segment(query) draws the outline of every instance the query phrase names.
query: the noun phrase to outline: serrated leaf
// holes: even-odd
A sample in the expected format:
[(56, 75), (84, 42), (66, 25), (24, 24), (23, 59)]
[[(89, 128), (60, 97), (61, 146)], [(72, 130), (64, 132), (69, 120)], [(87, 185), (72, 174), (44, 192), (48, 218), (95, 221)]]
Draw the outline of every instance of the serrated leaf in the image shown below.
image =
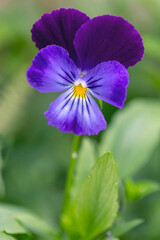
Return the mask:
[(0, 235), (0, 240), (15, 240), (15, 238), (6, 234), (1, 232)]
[(115, 237), (119, 237), (130, 231), (138, 226), (144, 222), (144, 220), (142, 219), (133, 219), (135, 220), (126, 221), (122, 220), (124, 221), (119, 222), (114, 226), (113, 227), (111, 230), (113, 236)]
[(128, 200), (133, 201), (139, 200), (139, 199), (144, 197), (152, 193), (160, 190), (160, 184), (154, 181), (148, 180), (146, 180), (135, 182), (132, 181), (134, 180), (128, 179), (125, 184), (126, 195)]
[(104, 135), (100, 147), (100, 155), (106, 151), (110, 151), (113, 153), (118, 169), (119, 177), (124, 179), (133, 175), (144, 166), (149, 159), (153, 151), (158, 145), (160, 138), (160, 100), (135, 100), (126, 107), (115, 115), (111, 126), (107, 130)]
[(118, 199), (117, 176), (117, 172), (115, 163), (113, 157), (111, 153), (107, 153), (100, 158), (98, 160), (90, 172), (90, 176), (86, 178), (82, 185), (81, 189), (73, 201), (70, 209), (71, 211), (68, 210), (67, 214), (71, 214), (67, 216), (66, 215), (68, 223), (70, 223), (69, 230), (74, 229), (74, 232), (78, 232), (81, 237), (80, 239), (88, 239), (86, 240), (92, 239), (103, 232), (107, 230), (112, 224), (115, 218), (118, 208), (117, 197)]
[(95, 148), (93, 143), (89, 138), (85, 137), (84, 137), (82, 141), (78, 156), (77, 161), (77, 163), (75, 177), (74, 183), (71, 191), (73, 196), (77, 195), (81, 187), (83, 181), (89, 174), (91, 168), (92, 168), (96, 161), (95, 152)]

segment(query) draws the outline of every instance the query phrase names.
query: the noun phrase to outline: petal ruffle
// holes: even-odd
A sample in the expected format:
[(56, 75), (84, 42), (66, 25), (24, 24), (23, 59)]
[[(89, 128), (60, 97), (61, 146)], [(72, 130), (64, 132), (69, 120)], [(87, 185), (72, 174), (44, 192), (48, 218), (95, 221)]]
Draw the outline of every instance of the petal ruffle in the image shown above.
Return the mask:
[(128, 73), (126, 69), (123, 65), (116, 61), (107, 61), (109, 62), (104, 62), (99, 64), (94, 68), (88, 71), (87, 74), (82, 79), (86, 82), (87, 86), (90, 90), (92, 95), (97, 98), (104, 101), (109, 103), (119, 108), (122, 108), (126, 99), (127, 90), (127, 86), (129, 82), (129, 78)]
[(73, 89), (70, 89), (60, 95), (55, 101), (51, 103), (48, 111), (44, 114), (45, 116), (48, 120), (48, 124), (52, 126), (57, 127), (60, 131), (65, 132), (73, 132), (74, 134), (81, 135), (94, 135), (99, 133), (99, 131), (104, 130), (106, 127), (106, 122), (97, 104), (93, 98), (87, 92), (87, 94), (86, 98), (77, 97), (73, 97)]
[(68, 52), (64, 49), (58, 46), (52, 45), (50, 45), (45, 48), (41, 49), (35, 57), (31, 66), (28, 70), (27, 73), (27, 78), (30, 85), (36, 89), (41, 92), (56, 92), (68, 90), (75, 80), (80, 78), (78, 71), (72, 60), (69, 57), (69, 56)]
[(33, 26), (32, 31), (31, 29), (32, 35), (32, 40), (36, 43), (36, 47), (40, 49), (45, 47), (48, 45), (54, 44), (62, 47), (68, 51), (70, 55), (70, 57), (77, 65), (77, 56), (74, 48), (73, 41), (76, 32), (81, 26), (83, 24), (89, 20), (89, 17), (83, 13), (77, 10), (73, 9), (58, 9), (60, 10), (55, 10), (50, 13), (45, 13)]
[(74, 44), (77, 54), (79, 58), (81, 69), (83, 71), (88, 70), (94, 67), (98, 64), (105, 61), (115, 60), (121, 63), (127, 68), (130, 66), (134, 65), (141, 60), (144, 52), (143, 42), (141, 37), (137, 30), (128, 22), (121, 17), (107, 15), (96, 17), (84, 24), (77, 32), (74, 40)]

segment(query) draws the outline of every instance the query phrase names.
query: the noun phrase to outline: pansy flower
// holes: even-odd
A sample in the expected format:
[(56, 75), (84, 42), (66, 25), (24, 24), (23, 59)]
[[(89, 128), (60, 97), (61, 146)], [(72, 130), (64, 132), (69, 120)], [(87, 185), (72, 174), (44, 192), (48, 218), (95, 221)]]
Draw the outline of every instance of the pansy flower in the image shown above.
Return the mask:
[(134, 65), (142, 59), (144, 49), (141, 36), (133, 26), (121, 17), (106, 15), (96, 17), (91, 19), (83, 13), (74, 9), (60, 9), (52, 12), (44, 14), (33, 26), (32, 31), (32, 40), (36, 43), (36, 47), (40, 50), (33, 60), (31, 67), (27, 70), (27, 77), (29, 84), (40, 92), (62, 92), (58, 98), (50, 104), (48, 111), (44, 113), (49, 125), (59, 128), (62, 132), (72, 132), (78, 135), (93, 135), (106, 128), (106, 122), (102, 113), (94, 98), (104, 101), (117, 107), (122, 108), (126, 99), (127, 87), (129, 81), (127, 68)]

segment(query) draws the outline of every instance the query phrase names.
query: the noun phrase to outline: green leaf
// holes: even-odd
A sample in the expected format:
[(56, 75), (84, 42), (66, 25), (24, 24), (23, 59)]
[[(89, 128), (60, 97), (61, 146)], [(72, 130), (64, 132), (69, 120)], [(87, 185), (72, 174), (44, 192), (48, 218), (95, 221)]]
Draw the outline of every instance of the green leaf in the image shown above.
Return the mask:
[[(15, 238), (17, 239), (15, 240), (33, 240), (33, 236), (24, 234), (18, 234), (14, 235), (11, 235)], [(40, 239), (39, 238), (39, 240), (40, 240)], [(42, 240), (42, 239), (41, 238), (41, 240)]]
[(149, 180), (145, 180), (136, 182), (133, 182), (133, 180), (129, 179), (126, 182), (125, 187), (127, 199), (131, 201), (135, 201), (152, 193), (160, 190), (160, 184), (154, 181)]
[(112, 233), (114, 237), (119, 237), (130, 231), (144, 222), (142, 219), (133, 219), (135, 220), (125, 221), (124, 220), (121, 222), (119, 222), (114, 226), (113, 227), (111, 230)]
[(0, 240), (15, 240), (15, 238), (11, 236), (1, 232), (0, 235)]
[(112, 124), (107, 130), (104, 135), (100, 147), (100, 155), (105, 152), (108, 151), (112, 152), (115, 158), (118, 169), (119, 177), (124, 179), (133, 175), (141, 168), (143, 167), (150, 158), (151, 155), (154, 149), (155, 150), (159, 143), (160, 137), (160, 100), (134, 100), (129, 104), (122, 110), (115, 114)]
[[(107, 153), (100, 158), (98, 160), (92, 169), (91, 168), (90, 176), (85, 179), (80, 190), (75, 198), (71, 202), (70, 206), (68, 206), (67, 211), (63, 217), (63, 224), (68, 232), (70, 236), (74, 235), (73, 239), (92, 239), (103, 232), (107, 230), (112, 224), (116, 216), (118, 208), (117, 197), (118, 199), (117, 176), (117, 172), (115, 163), (113, 157), (111, 153)], [(79, 234), (80, 238), (77, 237)]]
[(27, 231), (17, 220), (11, 213), (7, 212), (3, 209), (0, 209), (0, 232), (1, 232), (5, 231), (6, 233), (13, 234), (23, 234), (28, 233)]
[(54, 237), (56, 238), (56, 235), (51, 226), (40, 218), (35, 215), (29, 211), (21, 207), (17, 207), (12, 205), (6, 204), (1, 204), (0, 207), (0, 231), (6, 231), (7, 233), (14, 234), (20, 234), (28, 233), (28, 231), (29, 231), (39, 236), (45, 236), (46, 239), (50, 239)]
[(0, 197), (3, 197), (5, 192), (5, 187), (2, 175), (2, 171), (4, 163), (5, 159), (6, 160), (8, 153), (8, 147), (6, 143), (4, 138), (0, 135)]
[(103, 108), (103, 101), (99, 99), (98, 100), (99, 105), (102, 111)]
[(85, 137), (84, 137), (82, 141), (77, 160), (77, 163), (75, 177), (74, 183), (72, 189), (72, 195), (77, 195), (81, 187), (83, 181), (89, 174), (91, 168), (92, 168), (96, 161), (95, 152), (95, 148), (94, 144), (89, 138)]

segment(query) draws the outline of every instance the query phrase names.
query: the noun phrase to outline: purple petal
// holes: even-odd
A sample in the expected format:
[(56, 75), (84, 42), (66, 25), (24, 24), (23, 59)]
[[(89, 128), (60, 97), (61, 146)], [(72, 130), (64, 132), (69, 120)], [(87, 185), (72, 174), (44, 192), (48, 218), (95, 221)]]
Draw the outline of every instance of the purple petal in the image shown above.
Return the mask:
[(73, 89), (70, 89), (60, 95), (55, 101), (51, 103), (48, 111), (44, 114), (45, 116), (48, 120), (48, 124), (52, 126), (57, 127), (60, 131), (65, 132), (73, 132), (74, 134), (81, 135), (94, 135), (99, 133), (99, 131), (104, 130), (106, 127), (106, 122), (97, 104), (91, 96), (87, 93), (87, 94), (86, 98), (76, 97), (73, 96)]
[(45, 13), (33, 26), (32, 31), (31, 29), (32, 35), (32, 40), (36, 43), (36, 47), (40, 49), (52, 44), (58, 45), (62, 47), (68, 51), (70, 55), (70, 57), (76, 64), (77, 62), (77, 56), (74, 48), (73, 41), (76, 32), (81, 26), (81, 25), (89, 20), (89, 17), (83, 13), (77, 10), (73, 9), (58, 9), (60, 10), (55, 10), (50, 13)]
[(98, 17), (94, 18), (83, 25), (77, 32), (74, 41), (76, 51), (79, 58), (80, 64), (82, 71), (91, 69), (101, 62), (112, 60), (116, 60), (122, 64), (127, 68), (130, 66), (134, 65), (141, 60), (144, 52), (144, 49), (141, 36), (133, 26), (128, 22), (121, 17), (112, 16), (108, 15)]
[(87, 86), (90, 90), (92, 95), (97, 98), (104, 101), (109, 103), (119, 108), (121, 108), (124, 106), (124, 102), (126, 99), (127, 90), (127, 86), (129, 82), (128, 73), (125, 67), (118, 62), (116, 61), (107, 61), (109, 62), (104, 62), (99, 64), (94, 68), (88, 71), (88, 73), (82, 79), (86, 82)]
[(68, 52), (59, 46), (51, 45), (45, 48), (41, 49), (35, 57), (31, 66), (28, 70), (27, 73), (27, 78), (30, 85), (34, 88), (41, 92), (56, 92), (63, 91), (67, 89), (72, 85), (75, 80), (80, 78), (78, 71), (76, 67), (72, 61), (68, 56), (69, 56)]

